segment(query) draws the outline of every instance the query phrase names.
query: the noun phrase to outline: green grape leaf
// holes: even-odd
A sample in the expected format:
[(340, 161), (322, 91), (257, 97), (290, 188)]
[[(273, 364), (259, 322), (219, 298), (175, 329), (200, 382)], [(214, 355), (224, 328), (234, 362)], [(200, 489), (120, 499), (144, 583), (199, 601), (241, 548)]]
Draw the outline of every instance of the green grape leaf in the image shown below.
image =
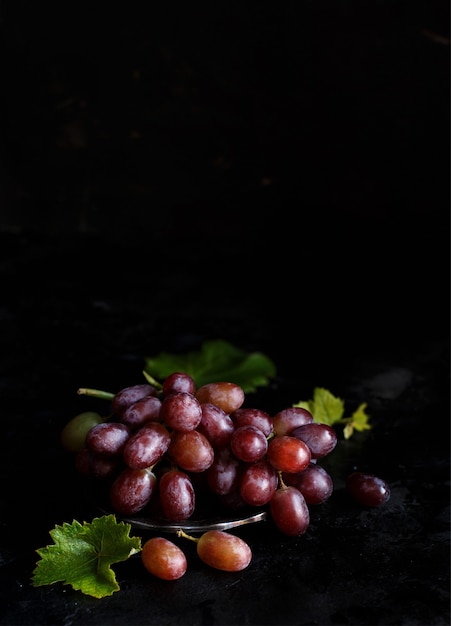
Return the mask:
[(142, 549), (140, 537), (129, 537), (131, 525), (123, 522), (117, 522), (115, 515), (106, 515), (95, 519), (90, 523), (81, 524), (75, 520), (70, 524), (57, 525), (49, 534), (55, 543), (36, 550), (40, 558), (32, 575), (32, 584), (36, 587), (60, 582), (95, 598), (110, 596), (119, 589), (115, 574), (110, 565), (125, 560)]
[(175, 371), (182, 371), (190, 375), (194, 380), (197, 387), (213, 382), (226, 381), (240, 385), (245, 393), (254, 392), (258, 386), (268, 386), (270, 378), (276, 376), (276, 369), (274, 363), (265, 355), (259, 352), (247, 353), (241, 350), (224, 340), (210, 340), (203, 342), (199, 351), (193, 351), (183, 354), (171, 354), (163, 351), (155, 357), (146, 359), (144, 370), (148, 374), (157, 379), (164, 379)]
[(344, 412), (344, 400), (334, 396), (331, 392), (323, 388), (315, 387), (312, 400), (299, 402), (293, 406), (297, 407), (306, 408), (313, 416), (316, 422), (320, 422), (325, 424), (332, 425), (342, 419)]
[(354, 431), (360, 431), (369, 430), (371, 427), (369, 423), (369, 417), (366, 411), (367, 403), (362, 403), (352, 415), (348, 418), (344, 418), (341, 422), (345, 423), (344, 432), (344, 436), (346, 440), (352, 435)]
[(362, 431), (371, 429), (369, 422), (369, 417), (366, 411), (367, 404), (363, 402), (350, 417), (344, 417), (345, 410), (344, 401), (334, 395), (325, 388), (314, 388), (313, 399), (306, 401), (300, 401), (292, 406), (308, 409), (313, 416), (315, 421), (330, 425), (331, 426), (339, 424), (344, 425), (343, 434), (345, 439), (349, 439), (355, 431)]

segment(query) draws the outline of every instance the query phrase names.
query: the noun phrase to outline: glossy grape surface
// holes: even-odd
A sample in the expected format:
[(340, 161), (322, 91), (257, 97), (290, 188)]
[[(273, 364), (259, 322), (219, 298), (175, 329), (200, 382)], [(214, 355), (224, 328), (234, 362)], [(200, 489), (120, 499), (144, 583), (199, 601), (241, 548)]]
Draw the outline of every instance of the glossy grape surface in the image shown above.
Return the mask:
[(188, 519), (193, 514), (195, 507), (195, 491), (189, 476), (184, 472), (175, 469), (168, 471), (161, 476), (159, 482), (159, 495), (160, 503), (163, 514), (168, 521), (182, 521)]
[(176, 580), (182, 577), (187, 571), (187, 560), (185, 554), (176, 544), (164, 537), (154, 537), (147, 540), (142, 547), (141, 556), (142, 563), (147, 570), (155, 576), (164, 580)]
[(331, 453), (337, 444), (337, 435), (334, 429), (329, 425), (317, 422), (312, 422), (297, 427), (290, 432), (291, 436), (295, 437), (305, 442), (310, 449), (312, 459), (319, 459)]
[(383, 479), (371, 474), (356, 471), (347, 476), (345, 486), (348, 493), (360, 504), (370, 507), (376, 507), (386, 503), (389, 499), (391, 494), (389, 484)]
[(131, 468), (144, 468), (152, 466), (160, 460), (169, 447), (171, 440), (170, 434), (164, 425), (158, 422), (151, 422), (131, 436), (125, 445), (123, 452), (123, 459), (126, 465)]
[(86, 436), (86, 447), (93, 452), (107, 456), (115, 456), (121, 454), (130, 436), (129, 428), (124, 424), (116, 422), (103, 422), (92, 427), (88, 432)]
[(198, 555), (202, 561), (211, 567), (224, 571), (235, 572), (243, 570), (250, 564), (252, 557), (251, 547), (244, 540), (237, 536), (227, 532), (216, 530), (211, 530), (202, 534), (197, 543), (197, 551)]
[(174, 432), (168, 450), (168, 454), (175, 464), (187, 471), (196, 473), (205, 471), (210, 467), (214, 460), (214, 450), (208, 439), (202, 433), (197, 430), (193, 430), (186, 432)]
[(273, 521), (279, 530), (283, 533), (290, 536), (298, 536), (304, 534), (309, 527), (310, 519), (310, 515), (308, 507), (304, 497), (299, 490), (292, 486), (280, 487), (270, 500), (270, 510)]
[(329, 499), (333, 492), (334, 487), (332, 478), (328, 472), (322, 467), (315, 463), (311, 463), (306, 469), (301, 472), (293, 474), (283, 474), (283, 479), (286, 484), (296, 487), (303, 495), (308, 505), (316, 505), (321, 504)]
[(243, 390), (239, 385), (229, 382), (216, 382), (206, 384), (198, 388), (195, 394), (200, 403), (211, 403), (217, 406), (229, 414), (241, 407), (245, 399), (245, 395)]
[(301, 440), (288, 435), (284, 435), (275, 437), (269, 441), (267, 455), (268, 460), (275, 469), (285, 472), (295, 473), (303, 470), (309, 465), (311, 458), (311, 453), (307, 444)]
[(268, 442), (263, 432), (254, 426), (247, 425), (238, 427), (234, 432), (231, 438), (230, 445), (233, 452), (239, 460), (247, 462), (254, 462), (263, 458), (267, 452), (268, 446)]
[(124, 515), (132, 515), (142, 510), (149, 502), (154, 492), (157, 483), (155, 474), (147, 469), (140, 469), (124, 468), (114, 481), (110, 488), (110, 499), (113, 509), (117, 512)]
[(178, 431), (185, 432), (196, 429), (202, 418), (202, 412), (200, 404), (196, 397), (191, 394), (184, 392), (172, 393), (163, 400), (160, 412), (160, 417), (162, 421), (166, 423), (169, 428)]
[(130, 405), (146, 396), (153, 395), (157, 395), (157, 392), (154, 386), (144, 383), (126, 387), (116, 393), (112, 401), (112, 409), (116, 415), (121, 416), (123, 413)]

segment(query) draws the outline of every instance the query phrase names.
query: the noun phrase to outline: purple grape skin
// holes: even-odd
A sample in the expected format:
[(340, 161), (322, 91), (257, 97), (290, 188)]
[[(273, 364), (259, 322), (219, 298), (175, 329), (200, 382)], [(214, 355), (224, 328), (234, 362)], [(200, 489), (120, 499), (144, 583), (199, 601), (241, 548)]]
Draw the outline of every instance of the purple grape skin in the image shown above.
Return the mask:
[(293, 429), (297, 427), (314, 421), (313, 415), (306, 409), (299, 407), (289, 407), (280, 411), (273, 416), (274, 432), (279, 436), (290, 434)]
[(129, 468), (140, 469), (153, 466), (164, 454), (168, 449), (171, 439), (170, 434), (164, 425), (158, 422), (151, 422), (141, 428), (130, 437), (125, 446), (123, 452), (123, 458), (124, 462)]
[(245, 425), (237, 428), (232, 435), (230, 442), (231, 449), (237, 458), (242, 461), (249, 462), (254, 462), (263, 458), (267, 452), (268, 446), (268, 441), (261, 430), (254, 426), (249, 425)]
[(189, 476), (185, 473), (176, 469), (172, 469), (162, 475), (159, 481), (159, 494), (161, 509), (165, 518), (170, 521), (182, 521), (189, 518), (193, 513), (195, 509), (195, 491)]
[(135, 430), (143, 426), (146, 422), (153, 421), (159, 421), (162, 402), (157, 396), (146, 396), (145, 397), (133, 403), (125, 409), (120, 418), (120, 422), (125, 424)]
[(299, 490), (291, 486), (285, 486), (276, 490), (269, 503), (270, 511), (273, 520), (278, 529), (284, 534), (291, 536), (298, 536), (305, 533), (310, 523), (310, 516), (308, 507), (304, 497)]
[(164, 381), (162, 387), (163, 396), (165, 397), (172, 393), (177, 393), (182, 392), (189, 393), (193, 395), (195, 394), (196, 388), (194, 379), (186, 373), (182, 372), (172, 372)]
[(116, 456), (121, 454), (130, 436), (130, 430), (126, 425), (118, 422), (102, 422), (92, 427), (88, 432), (86, 436), (86, 447), (92, 452), (108, 456)]
[(213, 493), (224, 496), (231, 493), (238, 486), (238, 480), (242, 463), (234, 455), (228, 446), (216, 451), (212, 465), (207, 470), (207, 482), (208, 486)]
[(242, 426), (249, 425), (256, 427), (263, 432), (267, 438), (273, 431), (273, 418), (266, 412), (260, 409), (254, 408), (239, 408), (231, 413), (230, 416), (236, 429)]
[(161, 420), (167, 424), (171, 429), (183, 432), (196, 429), (202, 418), (202, 411), (199, 401), (191, 394), (184, 392), (177, 392), (169, 395), (163, 400), (160, 412)]
[(291, 431), (290, 435), (304, 441), (310, 449), (312, 459), (318, 459), (323, 457), (330, 453), (334, 449), (337, 444), (338, 439), (335, 430), (330, 426), (324, 423), (312, 422), (297, 427)]
[(222, 409), (211, 403), (201, 403), (202, 418), (196, 430), (205, 435), (215, 449), (223, 448), (230, 443), (230, 440), (235, 428), (234, 424), (230, 416)]
[(356, 471), (348, 475), (345, 482), (345, 487), (347, 491), (356, 501), (364, 506), (373, 507), (379, 506), (387, 502), (391, 496), (390, 488), (387, 482), (381, 478), (374, 475)]
[(283, 481), (288, 485), (296, 487), (303, 495), (308, 505), (315, 505), (324, 503), (332, 495), (334, 486), (332, 478), (324, 468), (311, 462), (306, 469), (298, 473), (288, 474), (290, 473), (282, 473)]
[(122, 468), (122, 463), (120, 457), (116, 456), (108, 456), (95, 454), (86, 448), (77, 452), (75, 458), (75, 467), (76, 471), (87, 478), (99, 480), (110, 478), (117, 473), (118, 468)]
[(116, 415), (121, 416), (123, 413), (130, 405), (146, 396), (153, 395), (157, 395), (157, 391), (155, 387), (149, 384), (144, 383), (123, 388), (123, 389), (116, 393), (112, 401), (112, 410)]
[(262, 460), (247, 465), (239, 478), (239, 493), (243, 500), (248, 504), (254, 506), (262, 506), (268, 503), (276, 491), (278, 484), (278, 475), (276, 471), (267, 460)]
[(132, 515), (143, 509), (149, 502), (155, 490), (157, 482), (155, 474), (148, 469), (140, 469), (124, 468), (111, 485), (109, 493), (111, 506), (115, 512), (124, 515)]

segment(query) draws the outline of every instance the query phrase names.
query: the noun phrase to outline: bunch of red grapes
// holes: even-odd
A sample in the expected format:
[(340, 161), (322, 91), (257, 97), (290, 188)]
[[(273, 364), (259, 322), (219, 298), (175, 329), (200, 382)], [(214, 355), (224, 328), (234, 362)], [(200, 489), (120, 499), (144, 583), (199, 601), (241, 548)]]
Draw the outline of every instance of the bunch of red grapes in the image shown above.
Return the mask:
[[(160, 388), (149, 383), (124, 388), (114, 395), (111, 401), (112, 413), (106, 420), (94, 413), (80, 414), (78, 438), (82, 440), (74, 444), (74, 427), (67, 427), (63, 433), (63, 444), (76, 451), (75, 468), (84, 476), (100, 480), (106, 485), (110, 508), (121, 516), (150, 515), (181, 525), (195, 514), (200, 492), (234, 512), (242, 507), (266, 507), (276, 527), (287, 536), (298, 536), (304, 534), (310, 523), (309, 506), (324, 503), (333, 493), (333, 479), (319, 462), (333, 451), (337, 443), (337, 435), (332, 426), (314, 421), (313, 415), (302, 407), (288, 407), (272, 415), (260, 409), (244, 407), (245, 393), (239, 385), (229, 382), (210, 383), (197, 388), (192, 377), (183, 372), (174, 372), (166, 378)], [(347, 488), (365, 505), (376, 506), (389, 499), (388, 485), (380, 479), (357, 473), (348, 478)]]

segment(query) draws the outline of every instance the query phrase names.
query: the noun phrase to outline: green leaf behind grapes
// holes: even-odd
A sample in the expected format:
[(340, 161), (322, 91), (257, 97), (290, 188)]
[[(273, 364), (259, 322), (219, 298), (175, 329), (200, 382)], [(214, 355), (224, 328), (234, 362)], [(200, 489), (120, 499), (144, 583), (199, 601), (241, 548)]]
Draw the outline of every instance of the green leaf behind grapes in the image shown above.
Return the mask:
[(129, 537), (131, 525), (123, 522), (117, 522), (114, 515), (107, 515), (95, 519), (90, 523), (79, 524), (75, 519), (72, 524), (65, 523), (61, 526), (57, 525), (50, 533), (54, 543), (36, 551), (40, 557), (32, 576), (32, 584), (36, 587), (61, 582), (96, 598), (108, 597), (120, 589), (113, 571), (110, 566), (114, 563), (123, 561), (141, 550), (141, 537)]
[(347, 439), (356, 431), (370, 430), (369, 417), (366, 411), (366, 403), (361, 404), (355, 412), (349, 417), (344, 417), (345, 410), (344, 401), (334, 395), (326, 389), (318, 387), (314, 389), (313, 399), (306, 401), (300, 401), (292, 406), (308, 409), (313, 416), (315, 421), (332, 426), (338, 424), (344, 425), (343, 436)]
[(208, 383), (223, 381), (232, 382), (242, 387), (245, 393), (254, 392), (257, 387), (267, 386), (270, 379), (276, 375), (276, 369), (274, 363), (265, 355), (259, 352), (247, 353), (241, 350), (224, 340), (211, 340), (204, 342), (199, 350), (177, 355), (163, 352), (152, 358), (147, 358), (145, 364), (145, 372), (157, 379), (164, 379), (175, 371), (182, 371), (190, 375), (198, 387)]

